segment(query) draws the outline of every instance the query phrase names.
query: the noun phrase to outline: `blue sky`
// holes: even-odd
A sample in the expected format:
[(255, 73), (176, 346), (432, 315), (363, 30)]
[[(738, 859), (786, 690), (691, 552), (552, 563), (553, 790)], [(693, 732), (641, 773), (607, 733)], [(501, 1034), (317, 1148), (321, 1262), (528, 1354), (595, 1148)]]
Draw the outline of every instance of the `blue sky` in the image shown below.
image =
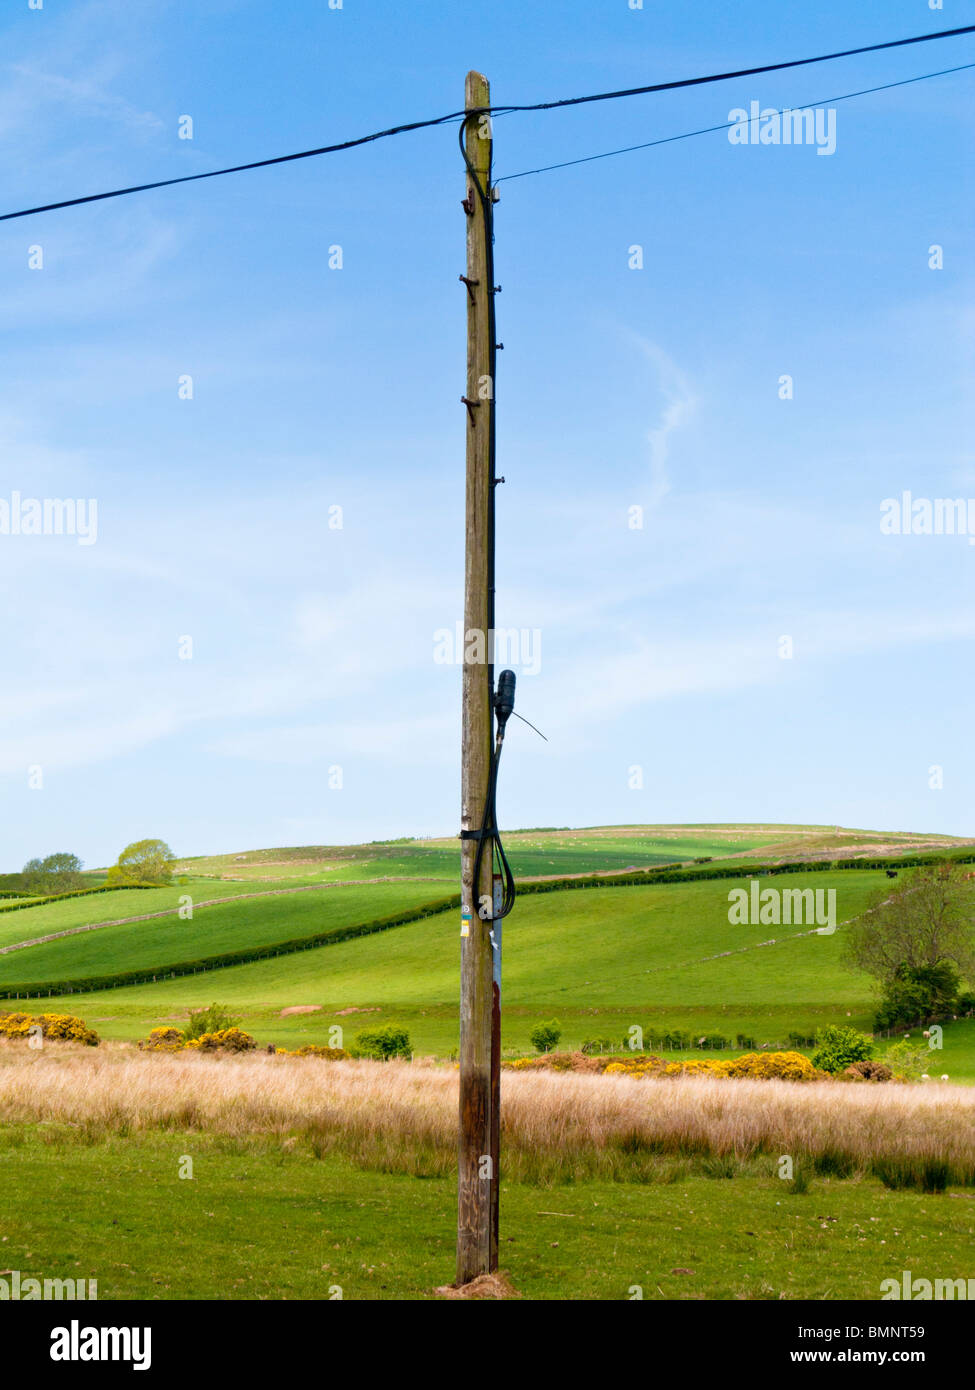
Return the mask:
[[(540, 633), (538, 671), (520, 673), (519, 708), (550, 740), (512, 724), (499, 802), (507, 826), (682, 821), (812, 822), (973, 834), (971, 704), (974, 549), (963, 535), (881, 535), (880, 503), (891, 496), (975, 497), (972, 421), (972, 77), (962, 73), (836, 105), (836, 153), (805, 146), (732, 146), (724, 132), (504, 184), (496, 215), (499, 331), (498, 625)], [(2, 498), (97, 498), (97, 537), (1, 535), (3, 866), (65, 848), (96, 866), (137, 837), (162, 835), (180, 854), (453, 832), (459, 821), (459, 667), (436, 663), (434, 634), (460, 618), (463, 574), (464, 183), (453, 125), (324, 158), (0, 224)], [(769, 0), (693, 4), (539, 3), (269, 3), (24, 2), (6, 6), (0, 37), (1, 211), (328, 143), (460, 107), (467, 68), (487, 73), (495, 102), (531, 102), (771, 62), (975, 22), (975, 2), (910, 0), (791, 7)], [(734, 107), (824, 104), (843, 93), (975, 60), (975, 36), (686, 91), (496, 120), (497, 176), (724, 122)], [(928, 268), (932, 244), (943, 246), (944, 269)]]

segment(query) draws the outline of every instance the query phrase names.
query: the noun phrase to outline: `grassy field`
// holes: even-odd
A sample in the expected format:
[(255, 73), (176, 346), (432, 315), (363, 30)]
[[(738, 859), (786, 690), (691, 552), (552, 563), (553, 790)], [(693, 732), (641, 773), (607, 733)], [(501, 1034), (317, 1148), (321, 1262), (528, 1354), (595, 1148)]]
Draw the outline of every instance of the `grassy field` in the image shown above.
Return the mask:
[[(19, 1198), (0, 1218), (5, 1267), (42, 1277), (97, 1278), (99, 1298), (323, 1298), (426, 1299), (454, 1276), (456, 1074), (450, 1069), (276, 1058), (171, 1057), (82, 1049), (31, 1055), (23, 1044), (0, 1047), (0, 1177)], [(644, 1082), (621, 1078), (505, 1074), (501, 1267), (523, 1298), (644, 1299), (878, 1299), (882, 1281), (907, 1269), (926, 1277), (968, 1277), (975, 1222), (972, 1188), (949, 1185), (939, 1193), (893, 1189), (868, 1174), (872, 1159), (887, 1153), (908, 1162), (944, 1152), (975, 1174), (969, 1091), (693, 1080)], [(776, 1177), (779, 1152), (793, 1153), (802, 1184)], [(850, 1176), (834, 1176), (845, 1155)]]
[[(575, 1017), (587, 1032), (600, 1033), (603, 1015), (617, 1023), (648, 1026), (687, 1016), (722, 1020), (729, 1031), (756, 1019), (781, 1020), (785, 1009), (797, 1029), (841, 1007), (864, 1019), (870, 1010), (869, 982), (839, 964), (841, 932), (758, 946), (771, 935), (768, 928), (730, 926), (727, 917), (729, 884), (722, 882), (578, 890), (524, 896), (505, 925), (504, 1010), (513, 1030), (504, 1045), (517, 1048), (527, 1044), (528, 1019), (539, 1014)], [(450, 912), (374, 936), (302, 953), (182, 979), (73, 997), (72, 1007), (93, 1015), (114, 1014), (121, 1024), (129, 1014), (145, 1020), (218, 997), (237, 1008), (266, 1035), (273, 1015), (288, 1006), (319, 1005), (325, 1014), (352, 1007), (380, 1008), (384, 1015), (408, 1009), (415, 1021), (430, 1010), (431, 1028), (414, 1036), (419, 1050), (448, 1050), (456, 1045), (458, 913)], [(233, 921), (250, 912), (261, 918), (301, 910), (315, 918), (331, 895), (261, 899), (205, 911)], [(860, 910), (883, 877), (875, 872), (809, 875), (809, 883), (836, 884), (841, 918)], [(175, 932), (190, 925), (164, 920), (117, 930), (149, 950), (158, 931)], [(0, 958), (7, 979), (22, 975), (28, 959), (53, 950), (47, 945)], [(326, 1026), (325, 1017), (305, 1016), (300, 1033), (313, 1041)], [(81, 954), (114, 928), (66, 940)], [(132, 1026), (103, 1032), (132, 1037)], [(807, 877), (796, 874), (789, 884), (801, 888)], [(450, 1017), (448, 1036), (441, 1027), (444, 1013)], [(271, 1041), (287, 1040), (272, 1028)]]
[[(416, 1054), (449, 1059), (457, 1046), (459, 912), (450, 910), (357, 939), (173, 979), (32, 1001), (27, 1008), (78, 1013), (107, 1040), (99, 1049), (0, 1042), (0, 1174), (19, 1199), (0, 1219), (5, 1266), (45, 1277), (97, 1277), (100, 1298), (330, 1298), (431, 1299), (454, 1278), (456, 1071), (451, 1063), (400, 1068), (254, 1055), (243, 1059), (140, 1054), (131, 1041), (216, 999), (231, 1008), (260, 1043), (292, 1048), (391, 1022), (408, 1028)], [(504, 1072), (501, 1264), (518, 1296), (538, 1299), (692, 1299), (878, 1299), (882, 1280), (909, 1268), (917, 1275), (967, 1277), (975, 1223), (973, 1191), (973, 1093), (969, 1085), (864, 1086), (685, 1079), (678, 1081)], [(749, 927), (728, 922), (729, 890), (747, 881), (750, 861), (929, 849), (936, 839), (814, 827), (696, 826), (516, 832), (507, 842), (521, 878), (739, 856), (743, 879), (523, 893), (504, 927), (503, 1053), (511, 1058), (531, 1051), (529, 1032), (538, 1019), (558, 1018), (567, 1050), (594, 1036), (620, 1043), (634, 1024), (652, 1041), (673, 1028), (788, 1046), (788, 1035), (837, 1021), (870, 1030), (876, 1000), (868, 978), (843, 965), (844, 927), (889, 883), (882, 871), (851, 869), (790, 874), (775, 887), (836, 891), (836, 933), (810, 934), (811, 924)], [(456, 840), (374, 846), (273, 850), (185, 862), (183, 883), (142, 892), (112, 892), (0, 914), (0, 945), (148, 912), (167, 914), (103, 927), (0, 955), (0, 984), (168, 967), (225, 951), (262, 947), (405, 911), (456, 891)], [(946, 1024), (943, 1051), (931, 1053), (930, 1075), (975, 1083), (975, 1018)], [(802, 1182), (792, 1185), (775, 1175), (779, 1154), (795, 1156)], [(891, 1182), (929, 1180), (947, 1191), (891, 1190)], [(192, 921), (174, 915), (185, 893), (195, 900)]]
[[(514, 873), (519, 877), (620, 870), (630, 867), (644, 867), (707, 856), (720, 857), (761, 846), (768, 839), (764, 834), (727, 836), (705, 830), (695, 834), (689, 829), (673, 835), (637, 827), (621, 827), (608, 831), (514, 831), (505, 836), (506, 848)], [(458, 876), (458, 840), (445, 838), (441, 840), (409, 841), (383, 845), (301, 847), (252, 851), (242, 855), (227, 855), (182, 861), (181, 868), (195, 874), (267, 880), (286, 874), (309, 882), (378, 877), (428, 877), (454, 882)]]
[[(129, 969), (161, 967), (226, 951), (268, 945), (335, 927), (353, 925), (418, 905), (438, 896), (436, 888), (416, 882), (261, 893), (256, 897), (194, 909), (193, 919), (184, 920), (175, 915), (172, 889), (104, 896), (126, 897), (129, 911), (161, 911), (161, 906), (142, 906), (144, 899), (166, 892), (166, 906), (172, 916), (113, 925), (24, 948), (0, 957), (0, 984), (67, 979)], [(47, 913), (74, 906), (78, 899), (22, 912), (21, 919), (29, 916), (31, 937), (64, 928), (46, 926)], [(100, 908), (93, 919), (90, 900), (87, 909), (89, 920), (102, 920)]]
[[(338, 1285), (344, 1299), (430, 1299), (454, 1278), (455, 1182), (357, 1170), (346, 1160), (231, 1139), (155, 1134), (86, 1144), (49, 1128), (0, 1132), (0, 1172), (6, 1190), (19, 1193), (0, 1220), (5, 1267), (47, 1277), (98, 1278), (98, 1299), (328, 1299)], [(631, 1300), (638, 1285), (644, 1299), (879, 1299), (882, 1281), (907, 1269), (929, 1277), (970, 1274), (975, 1215), (970, 1194), (931, 1196), (885, 1190), (877, 1180), (815, 1180), (805, 1196), (788, 1195), (775, 1177), (721, 1179), (677, 1175), (670, 1181), (646, 1186), (599, 1182), (554, 1190), (502, 1182), (502, 1265), (517, 1293), (527, 1299)], [(185, 1154), (194, 1160), (192, 1181), (177, 1176)]]
[[(729, 880), (611, 887), (523, 895), (504, 929), (503, 1048), (508, 1056), (530, 1052), (529, 1032), (538, 1019), (556, 1017), (563, 1027), (562, 1047), (575, 1048), (588, 1036), (619, 1042), (635, 1024), (652, 1040), (673, 1029), (754, 1037), (757, 1043), (786, 1044), (790, 1031), (811, 1035), (826, 1022), (846, 1022), (870, 1030), (875, 1002), (869, 980), (842, 964), (843, 925), (832, 935), (808, 934), (804, 927), (738, 926), (728, 922)], [(458, 914), (450, 911), (369, 936), (294, 954), (148, 984), (70, 995), (71, 1006), (108, 1038), (133, 1039), (216, 998), (232, 1007), (258, 1040), (288, 1047), (325, 1040), (333, 1024), (348, 1030), (394, 1021), (407, 1027), (417, 1052), (447, 1056), (457, 1047)], [(87, 932), (0, 956), (0, 983), (25, 983), (135, 968), (156, 969), (205, 954), (276, 942), (393, 913), (438, 896), (431, 884), (401, 882), (275, 894), (199, 909), (191, 922), (169, 916)], [(881, 871), (842, 870), (789, 875), (788, 888), (835, 889), (838, 922), (856, 917), (886, 880)], [(975, 1081), (975, 1024), (970, 1019), (946, 1027), (944, 1052), (932, 1059), (932, 1074)], [(15, 914), (36, 934), (50, 915), (78, 911), (76, 899)], [(129, 893), (104, 896), (141, 901), (151, 895)]]
[[(972, 842), (931, 834), (867, 831), (840, 827), (731, 824), (698, 825), (618, 826), (507, 831), (503, 837), (516, 878), (621, 870), (706, 857), (759, 856), (785, 861), (805, 857), (835, 858), (868, 853), (896, 853), (961, 846)], [(380, 877), (431, 877), (456, 882), (458, 871), (457, 839), (445, 838), (350, 846), (312, 846), (265, 849), (182, 860), (180, 868), (196, 875), (267, 881), (286, 876), (311, 882)]]

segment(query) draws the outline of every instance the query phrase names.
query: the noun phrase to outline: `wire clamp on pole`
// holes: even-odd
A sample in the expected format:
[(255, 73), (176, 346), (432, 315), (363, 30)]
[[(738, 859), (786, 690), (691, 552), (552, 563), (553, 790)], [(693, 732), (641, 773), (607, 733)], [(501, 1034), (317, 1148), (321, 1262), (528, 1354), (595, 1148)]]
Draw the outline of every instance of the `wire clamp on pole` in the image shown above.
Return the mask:
[(481, 403), (478, 401), (473, 401), (465, 396), (461, 398), (461, 402), (467, 407), (470, 425), (474, 426), (474, 419), (473, 410), (479, 407)]
[(472, 302), (474, 302), (474, 287), (478, 285), (480, 281), (476, 279), (472, 279), (462, 274), (458, 278), (467, 288), (468, 293)]

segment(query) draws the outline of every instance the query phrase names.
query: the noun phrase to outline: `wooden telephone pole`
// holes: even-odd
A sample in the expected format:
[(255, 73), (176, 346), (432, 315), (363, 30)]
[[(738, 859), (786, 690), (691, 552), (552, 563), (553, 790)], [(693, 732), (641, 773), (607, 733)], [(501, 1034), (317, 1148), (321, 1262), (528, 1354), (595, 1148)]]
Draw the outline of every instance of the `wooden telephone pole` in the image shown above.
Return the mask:
[[(494, 342), (491, 163), (492, 153), (489, 83), (483, 75), (471, 70), (466, 78), (464, 142), (467, 164), (467, 274), (462, 277), (468, 293), (467, 342), (466, 548), (464, 622), (461, 830), (476, 833), (481, 829), (491, 776), (493, 728), (494, 531), (493, 432), (495, 346)], [(461, 997), (460, 1002), (460, 1120), (456, 1283), (460, 1284), (497, 1269), (500, 1106), (500, 921), (493, 923), (493, 842), (484, 840), (478, 883), (473, 882), (479, 839), (462, 837)]]

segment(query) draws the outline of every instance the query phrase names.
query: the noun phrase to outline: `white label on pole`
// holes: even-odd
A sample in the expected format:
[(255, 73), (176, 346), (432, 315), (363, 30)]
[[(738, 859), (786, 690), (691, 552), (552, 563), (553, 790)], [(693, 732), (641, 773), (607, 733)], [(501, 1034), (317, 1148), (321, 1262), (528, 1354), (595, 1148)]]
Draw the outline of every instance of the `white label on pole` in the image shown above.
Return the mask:
[(460, 933), (461, 937), (468, 937), (470, 934), (471, 914), (467, 913), (463, 913), (461, 920), (461, 926)]

